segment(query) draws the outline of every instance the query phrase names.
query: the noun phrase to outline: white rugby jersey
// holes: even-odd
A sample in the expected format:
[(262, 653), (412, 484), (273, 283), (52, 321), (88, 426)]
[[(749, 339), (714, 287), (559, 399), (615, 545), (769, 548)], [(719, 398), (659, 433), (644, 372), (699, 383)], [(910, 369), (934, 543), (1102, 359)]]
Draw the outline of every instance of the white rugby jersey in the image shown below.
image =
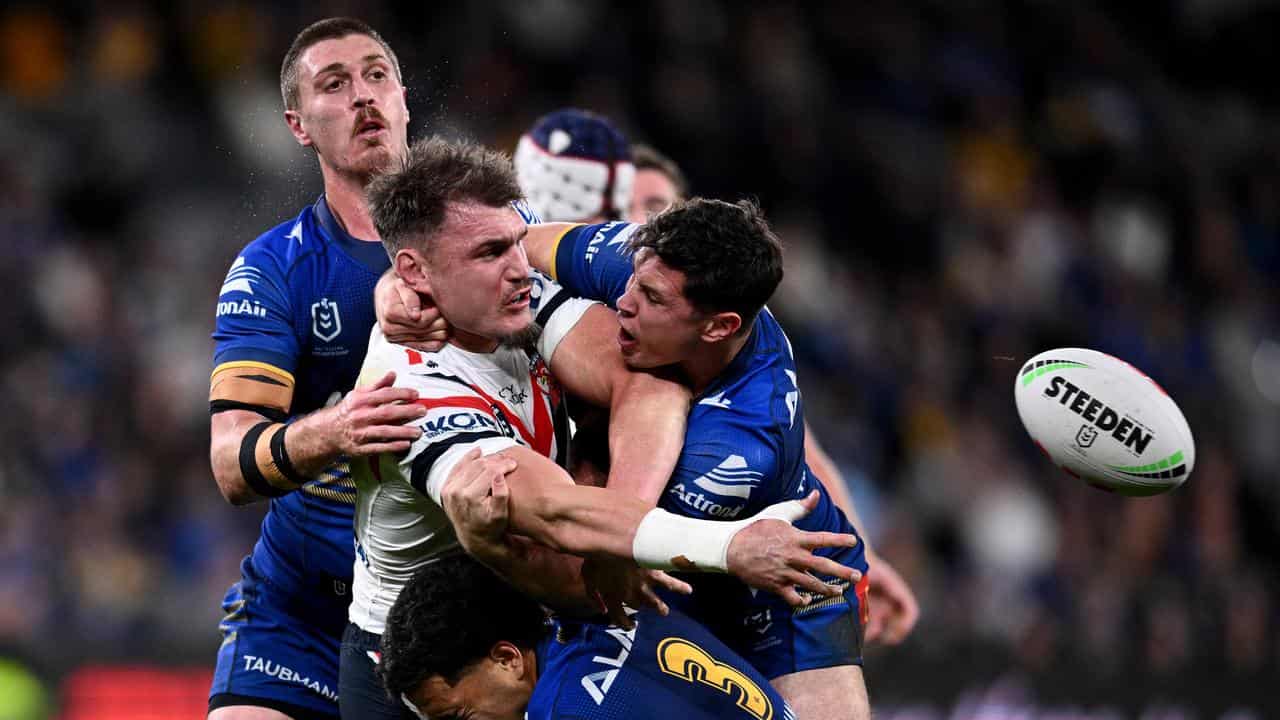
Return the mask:
[(424, 353), (388, 342), (375, 325), (360, 377), (360, 384), (372, 383), (390, 370), (396, 372), (396, 386), (416, 389), (429, 412), (414, 424), (424, 432), (403, 458), (386, 454), (353, 460), (351, 467), (357, 488), (355, 519), (356, 553), (350, 621), (369, 633), (382, 634), (386, 616), (402, 588), (417, 570), (441, 556), (462, 551), (441, 504), (441, 488), (455, 465), (473, 446), (488, 455), (519, 443), (565, 465), (569, 437), (568, 420), (561, 393), (547, 366), (557, 346), (594, 302), (570, 297), (550, 279), (536, 275), (531, 302), (537, 320), (544, 328), (535, 352), (502, 347), (491, 353), (471, 353), (449, 344), (438, 353)]

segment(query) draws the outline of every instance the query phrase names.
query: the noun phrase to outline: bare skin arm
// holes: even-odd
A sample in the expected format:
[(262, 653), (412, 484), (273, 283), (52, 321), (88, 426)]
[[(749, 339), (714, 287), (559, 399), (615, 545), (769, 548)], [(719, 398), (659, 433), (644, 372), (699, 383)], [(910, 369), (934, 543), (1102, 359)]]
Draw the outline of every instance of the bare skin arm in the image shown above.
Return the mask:
[(551, 370), (566, 390), (594, 405), (610, 408), (608, 436), (610, 459), (608, 486), (647, 501), (651, 506), (656, 504), (674, 469), (683, 445), (691, 394), (688, 388), (670, 376), (644, 371), (632, 371), (624, 363), (616, 340), (619, 328), (615, 313), (598, 304), (589, 309), (560, 344), (554, 355)]
[[(344, 454), (352, 456), (391, 452), (405, 452), (422, 431), (402, 424), (422, 416), (426, 409), (411, 403), (418, 397), (414, 390), (391, 387), (395, 375), (390, 373), (371, 386), (355, 389), (334, 406), (318, 410), (291, 423), (284, 437), (284, 446), (297, 474), (310, 478)], [(244, 505), (262, 499), (252, 488), (244, 476), (241, 465), (241, 447), (247, 431), (270, 419), (252, 410), (234, 409), (216, 413), (211, 417), (210, 460), (216, 482), (225, 499), (235, 505)]]
[(530, 265), (542, 272), (555, 277), (555, 270), (554, 266), (556, 247), (561, 237), (569, 230), (579, 224), (571, 223), (542, 223), (528, 226), (528, 232), (524, 240), (525, 249)]
[[(513, 447), (491, 456), (466, 458), (456, 466), (443, 490), (443, 503), (465, 549), (486, 563), (505, 552), (497, 526), (488, 520), (494, 506), (504, 502), (509, 509), (503, 514), (512, 532), (524, 535), (555, 550), (581, 556), (607, 556), (634, 565), (633, 548), (636, 531), (653, 506), (617, 490), (576, 486), (565, 472), (548, 459), (524, 447)], [(749, 525), (734, 537), (728, 548), (728, 571), (752, 586), (773, 592), (798, 605), (804, 603), (796, 588), (827, 596), (838, 590), (818, 580), (813, 574), (856, 580), (856, 571), (811, 553), (815, 547), (848, 546), (856, 541), (852, 535), (803, 532), (780, 520), (762, 520)], [(517, 467), (491, 488), (480, 480), (495, 473), (466, 473), (468, 463), (506, 469), (513, 460)], [(454, 481), (464, 475), (473, 479), (470, 483)], [(809, 510), (816, 501), (816, 494), (807, 499)]]

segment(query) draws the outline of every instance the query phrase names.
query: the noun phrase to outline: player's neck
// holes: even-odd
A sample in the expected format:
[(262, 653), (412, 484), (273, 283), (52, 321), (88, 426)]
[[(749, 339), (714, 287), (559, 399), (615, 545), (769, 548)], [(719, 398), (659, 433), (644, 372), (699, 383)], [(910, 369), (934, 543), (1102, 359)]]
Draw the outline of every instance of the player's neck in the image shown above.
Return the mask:
[(379, 237), (372, 221), (365, 194), (366, 178), (339, 172), (321, 163), (326, 201), (334, 217), (348, 234), (357, 239), (378, 243)]
[(716, 343), (705, 343), (692, 355), (680, 364), (689, 382), (692, 392), (696, 396), (702, 393), (732, 362), (748, 341), (751, 333), (749, 329), (724, 341)]
[(465, 351), (480, 354), (492, 353), (497, 349), (500, 343), (494, 339), (454, 328), (450, 336), (449, 343)]

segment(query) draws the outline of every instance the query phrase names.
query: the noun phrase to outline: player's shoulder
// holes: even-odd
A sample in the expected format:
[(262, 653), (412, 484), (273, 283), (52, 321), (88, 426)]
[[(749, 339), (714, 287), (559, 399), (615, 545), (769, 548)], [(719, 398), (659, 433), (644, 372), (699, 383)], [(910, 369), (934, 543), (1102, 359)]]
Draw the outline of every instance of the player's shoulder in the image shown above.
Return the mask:
[(286, 273), (298, 263), (324, 252), (327, 243), (323, 235), (317, 229), (313, 206), (307, 206), (297, 215), (263, 232), (245, 246), (234, 263), (269, 269)]

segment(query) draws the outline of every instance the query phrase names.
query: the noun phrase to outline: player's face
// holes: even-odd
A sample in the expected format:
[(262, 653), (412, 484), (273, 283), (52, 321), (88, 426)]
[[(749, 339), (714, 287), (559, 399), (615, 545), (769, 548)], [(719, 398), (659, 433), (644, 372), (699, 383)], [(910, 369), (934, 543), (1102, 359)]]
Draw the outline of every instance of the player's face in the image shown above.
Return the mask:
[(455, 341), (467, 350), (491, 349), (493, 341), (517, 337), (528, 330), (533, 321), (530, 305), (530, 270), (523, 242), (528, 227), (510, 205), (497, 208), (474, 202), (462, 203), (450, 203), (445, 220), (429, 251), (429, 265), (431, 293), (442, 314), (453, 327)]
[(484, 659), (463, 673), (456, 684), (451, 685), (440, 675), (428, 677), (409, 698), (423, 715), (429, 718), (466, 718), (470, 720), (522, 720), (532, 692), (532, 686), (520, 681), (488, 659)]
[(634, 273), (617, 305), (620, 328), (619, 343), (624, 360), (628, 365), (638, 368), (658, 367), (682, 362), (692, 355), (699, 345), (707, 316), (695, 308), (683, 295), (685, 279), (683, 272), (670, 268), (647, 248), (635, 253)]
[(641, 169), (636, 172), (631, 203), (629, 210), (628, 221), (634, 223), (646, 223), (651, 216), (667, 209), (679, 198), (676, 187), (665, 173), (654, 169)]
[(366, 176), (381, 172), (406, 152), (408, 114), (404, 89), (386, 52), (378, 42), (367, 36), (358, 34), (322, 41), (308, 48), (298, 60), (299, 99), (297, 111), (286, 111), (286, 117), (299, 143), (316, 148), (322, 163), (340, 172)]

